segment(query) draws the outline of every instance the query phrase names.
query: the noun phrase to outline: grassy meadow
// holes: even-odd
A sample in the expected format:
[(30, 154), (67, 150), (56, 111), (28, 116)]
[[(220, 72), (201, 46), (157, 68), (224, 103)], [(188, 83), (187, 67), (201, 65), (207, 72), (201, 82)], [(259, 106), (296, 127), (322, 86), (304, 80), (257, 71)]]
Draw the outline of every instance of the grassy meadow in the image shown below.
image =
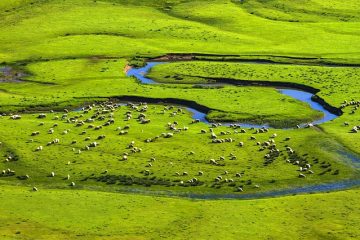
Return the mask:
[[(359, 190), (357, 186), (336, 191), (253, 199), (221, 199), (229, 195), (241, 198), (242, 194), (259, 194), (359, 179), (360, 134), (353, 131), (354, 126), (360, 126), (359, 104), (341, 107), (345, 102), (360, 101), (360, 3), (356, 0), (303, 0), (299, 1), (281, 0), (264, 1), (260, 0), (157, 0), (1, 0), (0, 5), (0, 183), (0, 239), (305, 239), (359, 239)], [(293, 128), (298, 124), (311, 122), (322, 117), (322, 113), (313, 109), (307, 104), (280, 93), (275, 88), (255, 86), (204, 86), (220, 78), (247, 81), (280, 82), (307, 86), (320, 90), (316, 94), (332, 106), (342, 109), (343, 114), (334, 120), (309, 128)], [(277, 128), (260, 133), (258, 129), (238, 128), (193, 122), (192, 114), (185, 106), (163, 103), (167, 99), (190, 101), (209, 110), (206, 117), (211, 122), (231, 121), (270, 125)], [(143, 84), (124, 72), (128, 65), (142, 66), (145, 62), (168, 54), (191, 55), (194, 61), (175, 61), (155, 66), (147, 75), (160, 84)], [(119, 106), (112, 104), (129, 97), (157, 100), (158, 104)], [(211, 138), (224, 139), (225, 143), (213, 143)], [(205, 200), (184, 196), (202, 196)], [(39, 114), (46, 114), (46, 118), (39, 118)]]
[[(74, 190), (44, 189), (38, 192), (30, 192), (27, 188), (16, 186), (3, 186), (0, 194), (1, 206), (0, 225), (1, 239), (36, 239), (66, 239), (184, 239), (184, 237), (194, 239), (236, 239), (240, 238), (259, 239), (300, 239), (332, 239), (355, 239), (359, 237), (358, 223), (360, 218), (358, 210), (360, 204), (357, 200), (358, 190), (351, 190), (339, 192), (242, 201), (228, 200), (195, 200), (114, 193)], [(257, 225), (262, 224), (260, 232)]]

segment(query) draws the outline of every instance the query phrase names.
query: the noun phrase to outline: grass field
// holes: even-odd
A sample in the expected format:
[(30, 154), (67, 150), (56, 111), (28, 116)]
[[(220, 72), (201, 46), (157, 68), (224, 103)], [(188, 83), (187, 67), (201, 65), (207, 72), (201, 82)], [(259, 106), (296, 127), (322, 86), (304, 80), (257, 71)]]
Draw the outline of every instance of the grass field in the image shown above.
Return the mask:
[[(164, 106), (151, 104), (146, 112), (146, 117), (152, 121), (148, 124), (142, 124), (136, 119), (140, 112), (124, 106), (114, 111), (111, 118), (106, 114), (99, 115), (94, 121), (77, 126), (82, 121), (86, 122), (92, 116), (96, 115), (97, 110), (69, 113), (66, 119), (61, 120), (62, 113), (49, 113), (45, 119), (38, 119), (36, 114), (23, 115), (22, 120), (12, 120), (6, 117), (0, 118), (1, 130), (2, 153), (4, 157), (12, 156), (12, 160), (1, 163), (3, 169), (16, 169), (16, 175), (4, 178), (11, 183), (21, 176), (29, 175), (31, 179), (16, 182), (28, 185), (41, 185), (59, 187), (66, 187), (71, 181), (66, 181), (66, 176), (70, 173), (72, 181), (78, 182), (79, 187), (96, 187), (100, 184), (94, 180), (102, 179), (109, 189), (128, 188), (132, 185), (142, 188), (147, 186), (151, 190), (170, 190), (179, 192), (222, 193), (233, 193), (240, 185), (249, 192), (265, 191), (356, 177), (358, 172), (346, 165), (343, 157), (336, 153), (343, 148), (326, 135), (313, 129), (285, 130), (271, 130), (266, 133), (255, 134), (255, 130), (249, 130), (245, 133), (226, 127), (215, 128), (213, 132), (221, 138), (232, 138), (233, 142), (218, 144), (212, 144), (208, 125), (201, 123), (191, 125), (190, 113), (184, 111), (172, 117), (172, 112), (178, 109), (163, 111)], [(286, 163), (287, 159), (311, 164), (315, 174), (309, 174), (306, 180), (299, 178), (298, 165)], [(264, 156), (270, 153), (270, 148), (261, 147), (256, 143), (270, 141), (273, 134), (277, 134), (275, 141), (276, 148), (280, 150), (280, 155), (267, 160)], [(189, 127), (187, 131), (177, 132), (169, 129), (167, 122), (177, 122), (177, 128)], [(200, 182), (193, 187), (189, 184), (181, 185), (180, 181), (186, 182), (194, 177)], [(217, 183), (213, 181), (218, 175), (235, 181)], [(88, 151), (84, 151), (85, 147), (94, 141), (99, 143), (99, 146)], [(141, 152), (132, 153), (128, 145), (133, 141), (136, 148), (142, 148)], [(117, 181), (118, 175), (133, 178), (126, 181)], [(163, 138), (162, 133), (174, 133), (174, 138)], [(127, 120), (125, 116), (128, 111), (132, 111), (133, 119)], [(297, 154), (289, 154), (285, 147), (291, 147)], [(48, 177), (53, 170), (58, 176), (54, 178)], [(47, 144), (55, 139), (59, 139), (59, 144)], [(115, 122), (109, 126), (104, 125), (112, 118)], [(180, 173), (187, 172), (186, 176), (177, 176), (176, 172)], [(210, 164), (210, 159), (216, 160), (218, 165)], [(40, 146), (44, 146), (43, 151), (34, 151)], [(77, 119), (75, 123), (68, 123), (68, 119)], [(90, 126), (105, 126), (96, 130)], [(235, 177), (236, 173), (243, 173), (241, 178)], [(122, 159), (125, 153), (129, 154), (127, 160)], [(144, 173), (146, 169), (150, 170), (150, 176)], [(146, 143), (146, 139), (154, 139), (151, 143)], [(119, 135), (121, 131), (127, 131), (127, 134)], [(31, 136), (33, 132), (39, 132), (39, 135)], [(239, 148), (239, 142), (243, 142), (244, 146)], [(256, 190), (255, 186), (260, 184), (261, 188)], [(105, 139), (97, 139), (104, 134)], [(251, 140), (251, 136), (256, 136), (256, 140)], [(203, 171), (202, 177), (197, 173)], [(202, 129), (208, 132), (201, 134)], [(105, 169), (110, 172), (104, 175)], [(237, 159), (231, 159), (233, 154)], [(79, 149), (84, 152), (78, 154)], [(149, 161), (154, 157), (156, 161)], [(128, 131), (124, 126), (129, 126)], [(53, 133), (49, 134), (51, 128)]]
[[(360, 135), (351, 129), (360, 125), (359, 104), (342, 107), (343, 114), (334, 120), (315, 127), (298, 129), (283, 129), (322, 118), (322, 114), (302, 102), (282, 94), (272, 87), (246, 86), (198, 86), (222, 78), (250, 81), (283, 82), (318, 89), (316, 95), (338, 109), (347, 101), (360, 101), (360, 30), (360, 4), (357, 0), (341, 1), (303, 0), (299, 1), (227, 0), (157, 0), (1, 0), (0, 6), (0, 114), (0, 171), (5, 171), (0, 177), (0, 239), (171, 239), (336, 239), (357, 239), (359, 218), (357, 188), (333, 192), (248, 200), (191, 200), (180, 196), (195, 194), (205, 197), (261, 193), (359, 179), (359, 164), (348, 159), (350, 155), (358, 157), (360, 153)], [(260, 134), (254, 129), (236, 129), (225, 126), (212, 128), (217, 137), (233, 141), (219, 144), (212, 143), (210, 125), (201, 122), (193, 124), (191, 114), (183, 105), (169, 109), (169, 104), (149, 104), (146, 111), (140, 110), (144, 105), (134, 107), (124, 106), (109, 110), (103, 103), (125, 97), (190, 101), (209, 110), (207, 119), (211, 121), (235, 121), (268, 124), (279, 128)], [(155, 66), (148, 76), (162, 84), (145, 85), (125, 74), (126, 65), (137, 65), (168, 54), (191, 54), (195, 60), (173, 62)], [(142, 113), (151, 122), (144, 124), (137, 117)], [(310, 163), (312, 173), (298, 169)], [(95, 103), (91, 110), (83, 111), (78, 109)], [(22, 119), (12, 120), (14, 114), (20, 114)], [(46, 118), (37, 118), (40, 113), (46, 113)], [(131, 112), (132, 118), (126, 120), (127, 112)], [(174, 121), (176, 130), (168, 128)], [(86, 148), (96, 141), (97, 147)], [(63, 119), (64, 109), (70, 110)]]
[[(0, 211), (1, 221), (0, 226), (2, 239), (32, 239), (35, 234), (37, 239), (184, 239), (184, 237), (192, 239), (236, 239), (240, 238), (255, 239), (300, 239), (332, 239), (358, 239), (360, 234), (357, 226), (360, 219), (358, 210), (359, 206), (358, 195), (360, 190), (353, 190), (331, 193), (243, 201), (225, 200), (218, 201), (208, 200), (194, 200), (144, 196), (138, 195), (87, 191), (51, 190), (43, 189), (38, 192), (29, 192), (27, 188), (3, 186), (0, 195), (1, 204)], [(261, 225), (261, 231), (257, 228)]]

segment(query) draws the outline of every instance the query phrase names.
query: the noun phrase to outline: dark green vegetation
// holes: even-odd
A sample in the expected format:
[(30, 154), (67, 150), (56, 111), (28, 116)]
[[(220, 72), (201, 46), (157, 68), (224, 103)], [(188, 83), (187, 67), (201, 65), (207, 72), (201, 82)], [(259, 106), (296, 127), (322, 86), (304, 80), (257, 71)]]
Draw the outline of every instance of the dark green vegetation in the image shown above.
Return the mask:
[[(150, 119), (150, 123), (142, 124), (136, 119), (140, 114), (138, 110), (123, 106), (111, 112), (102, 112), (106, 107), (97, 105), (87, 112), (72, 110), (95, 103), (126, 96), (157, 98), (173, 98), (192, 101), (211, 109), (207, 117), (211, 120), (237, 120), (271, 124), (282, 128), (318, 119), (322, 115), (303, 103), (281, 94), (272, 88), (227, 86), (207, 88), (193, 85), (220, 78), (251, 81), (258, 80), (303, 84), (321, 90), (316, 94), (333, 106), (340, 108), (344, 101), (360, 100), (359, 71), (360, 59), (359, 2), (335, 0), (270, 1), (250, 0), (239, 1), (221, 0), (161, 0), (157, 1), (139, 0), (1, 0), (0, 7), (0, 112), (7, 115), (0, 118), (0, 170), (6, 170), (0, 177), (0, 239), (157, 239), (161, 238), (222, 239), (342, 239), (359, 238), (358, 190), (254, 200), (193, 201), (181, 198), (145, 196), (144, 193), (180, 195), (186, 193), (209, 194), (242, 194), (271, 191), (358, 178), (358, 168), (343, 153), (351, 150), (355, 155), (360, 153), (360, 135), (351, 129), (360, 125), (360, 112), (355, 104), (342, 107), (344, 114), (335, 120), (313, 128), (286, 130), (273, 130), (263, 133), (226, 127), (213, 128), (217, 137), (235, 141), (218, 144), (212, 143), (209, 126), (202, 123), (192, 124), (190, 113), (178, 106), (163, 112), (165, 104), (149, 104), (145, 119)], [(171, 53), (193, 54), (198, 61), (173, 63), (156, 67), (149, 75), (166, 84), (144, 85), (124, 74), (125, 65), (141, 66), (145, 60), (165, 55)], [(312, 172), (304, 171), (305, 178), (299, 178), (299, 169), (310, 163)], [(168, 123), (178, 122), (175, 127), (183, 130), (169, 129)], [(11, 114), (21, 114), (19, 121), (10, 119)], [(126, 111), (131, 111), (132, 119), (126, 120)], [(81, 123), (95, 115), (94, 122)], [(71, 111), (62, 120), (65, 108)], [(41, 113), (47, 113), (46, 118), (36, 118)], [(143, 193), (138, 195), (128, 194), (133, 191)], [(265, 146), (272, 138), (275, 142)], [(113, 117), (113, 123), (105, 124)]]

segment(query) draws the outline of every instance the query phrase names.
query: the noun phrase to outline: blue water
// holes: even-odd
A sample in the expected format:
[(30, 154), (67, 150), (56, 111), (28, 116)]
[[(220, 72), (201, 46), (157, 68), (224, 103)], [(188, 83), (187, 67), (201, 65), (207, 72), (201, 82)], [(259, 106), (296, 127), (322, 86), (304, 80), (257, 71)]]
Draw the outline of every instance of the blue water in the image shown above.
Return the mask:
[(130, 77), (134, 77), (138, 79), (141, 83), (146, 84), (159, 84), (153, 80), (149, 78), (146, 78), (145, 76), (153, 66), (160, 64), (164, 64), (161, 62), (149, 62), (145, 67), (139, 68), (132, 68), (125, 74)]
[(320, 119), (313, 122), (313, 124), (320, 124), (325, 122), (330, 121), (338, 117), (337, 115), (333, 114), (326, 110), (323, 106), (318, 103), (313, 101), (312, 98), (313, 94), (311, 93), (300, 90), (292, 89), (278, 89), (280, 93), (281, 93), (294, 98), (303, 102), (305, 102), (310, 105), (311, 108), (315, 110), (320, 111), (324, 114), (323, 118)]
[[(187, 194), (182, 196), (199, 199), (222, 199), (226, 198), (233, 199), (249, 199), (281, 196), (294, 194), (323, 192), (341, 190), (347, 189), (356, 186), (360, 186), (360, 179), (351, 179), (335, 182), (299, 187), (296, 187), (288, 189), (283, 189), (265, 192), (256, 193), (232, 194), (219, 195), (215, 194)], [(323, 117), (320, 119), (311, 123), (313, 124), (319, 124), (330, 121), (338, 117), (337, 115), (331, 113), (318, 103), (313, 101), (312, 98), (313, 94), (302, 90), (278, 88), (278, 91), (283, 94), (291, 97), (308, 104), (313, 109), (323, 113)], [(137, 69), (132, 69), (126, 74), (129, 76), (133, 76), (143, 83), (148, 84), (158, 84), (151, 79), (145, 77), (146, 73), (154, 66), (163, 63), (157, 62), (150, 62), (145, 67)], [(337, 153), (344, 161), (348, 160), (355, 168), (360, 169), (360, 157), (345, 150), (342, 150)], [(189, 107), (186, 109), (191, 112), (193, 119), (198, 119), (202, 122), (210, 124), (206, 118), (206, 114)], [(264, 126), (269, 127), (266, 125), (258, 125), (243, 123), (232, 123), (241, 125), (241, 127), (250, 127), (260, 128)], [(302, 125), (305, 126), (307, 122)], [(223, 125), (229, 125), (228, 123)]]
[(360, 178), (355, 180), (346, 180), (338, 182), (330, 183), (326, 183), (317, 185), (313, 185), (301, 187), (297, 187), (288, 189), (277, 190), (265, 192), (253, 193), (229, 194), (193, 194), (183, 195), (183, 196), (196, 199), (251, 199), (271, 197), (276, 197), (296, 194), (309, 193), (314, 193), (334, 191), (349, 189), (356, 186), (360, 186)]
[[(294, 89), (288, 89), (278, 88), (278, 91), (283, 94), (291, 97), (303, 102), (307, 103), (313, 110), (319, 111), (323, 113), (323, 117), (311, 123), (314, 125), (319, 124), (330, 121), (338, 117), (337, 115), (331, 113), (318, 103), (313, 101), (312, 98), (313, 94), (302, 90)], [(131, 76), (137, 78), (141, 83), (146, 84), (160, 84), (145, 76), (150, 71), (153, 66), (160, 64), (165, 64), (162, 62), (149, 62), (145, 67), (139, 68), (132, 68), (127, 72), (127, 76)], [(202, 122), (209, 124), (206, 118), (206, 114), (195, 109), (189, 107), (186, 109), (194, 114), (191, 116), (195, 119), (199, 119)], [(223, 125), (237, 124), (245, 128), (259, 128), (264, 127), (269, 128), (269, 125), (267, 124), (260, 125), (243, 122), (237, 122), (233, 123), (224, 123)], [(299, 126), (303, 127), (310, 123), (304, 123)]]

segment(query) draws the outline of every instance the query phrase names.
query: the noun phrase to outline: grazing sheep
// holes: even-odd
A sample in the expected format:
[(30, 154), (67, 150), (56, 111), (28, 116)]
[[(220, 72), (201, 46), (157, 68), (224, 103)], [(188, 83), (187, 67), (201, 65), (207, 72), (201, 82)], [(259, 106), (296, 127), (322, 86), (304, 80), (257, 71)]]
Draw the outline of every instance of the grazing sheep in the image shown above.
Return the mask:
[(73, 186), (71, 187), (75, 186), (75, 183), (74, 182), (71, 182), (70, 186)]
[(165, 138), (169, 138), (173, 137), (173, 133), (165, 133), (167, 134), (163, 137)]
[(187, 172), (183, 172), (182, 174), (183, 176), (187, 176), (189, 174)]
[(235, 176), (237, 177), (241, 177), (243, 176), (239, 173), (236, 173)]
[(353, 132), (351, 133), (358, 133), (358, 129), (356, 125), (355, 127), (353, 127), (351, 131)]
[(99, 125), (101, 126), (97, 126), (93, 129), (98, 130), (99, 130), (103, 128), (103, 126)]
[(21, 119), (21, 116), (20, 115), (13, 115), (9, 118), (13, 120), (17, 120)]
[(96, 142), (94, 142), (92, 143), (87, 147), (97, 147), (99, 144)]
[(299, 174), (299, 178), (306, 178), (306, 175), (305, 175), (301, 173)]
[(143, 124), (147, 124), (151, 122), (151, 120), (149, 119), (142, 119), (140, 123)]
[(36, 151), (42, 151), (44, 149), (42, 148), (44, 147), (40, 146), (36, 148)]
[(212, 139), (212, 143), (222, 143), (226, 141), (223, 139)]
[(201, 122), (200, 121), (199, 119), (194, 119), (193, 121), (192, 119), (192, 124), (197, 123)]
[(55, 177), (55, 173), (53, 172), (51, 172), (50, 176), (53, 177)]
[(32, 190), (34, 191), (38, 191), (38, 188), (37, 187), (33, 187)]
[(244, 146), (244, 143), (243, 142), (239, 142), (239, 146), (242, 147)]
[(213, 131), (211, 134), (211, 138), (214, 139), (218, 138), (217, 137), (217, 136)]
[(198, 173), (199, 176), (202, 176), (203, 174), (202, 170), (201, 172), (200, 170)]
[(210, 159), (210, 164), (216, 165), (219, 164), (215, 161), (217, 160), (212, 159)]
[(97, 140), (100, 140), (105, 139), (105, 135), (102, 135), (98, 136)]
[(46, 118), (47, 115), (43, 113), (41, 114), (39, 114), (37, 118), (41, 119)]

